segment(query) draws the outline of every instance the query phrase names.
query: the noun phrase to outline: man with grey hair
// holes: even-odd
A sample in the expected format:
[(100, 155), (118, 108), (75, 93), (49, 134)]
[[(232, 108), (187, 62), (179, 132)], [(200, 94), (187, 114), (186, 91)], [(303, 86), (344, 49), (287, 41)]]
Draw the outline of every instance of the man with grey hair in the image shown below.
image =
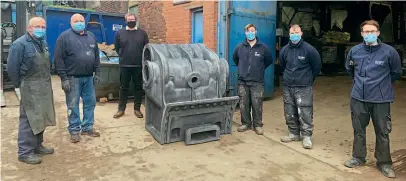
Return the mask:
[[(66, 96), (66, 102), (68, 110), (68, 121), (69, 123), (68, 130), (71, 135), (70, 142), (75, 143), (80, 141), (79, 133), (92, 137), (99, 137), (101, 134), (93, 129), (94, 121), (94, 112), (96, 104), (96, 98), (94, 86), (100, 82), (100, 62), (98, 44), (95, 36), (91, 33), (86, 31), (85, 26), (85, 21), (83, 16), (79, 14), (74, 14), (71, 18), (71, 28), (62, 33), (57, 40), (54, 56), (56, 70), (62, 81), (62, 88), (65, 92)], [(79, 103), (81, 97), (83, 101), (83, 119), (81, 122), (80, 118)]]
[(300, 135), (302, 135), (303, 139), (302, 143), (304, 148), (308, 149), (312, 148), (313, 120), (313, 99), (312, 86), (315, 79), (321, 70), (322, 62), (319, 54), (316, 49), (301, 38), (303, 33), (302, 32), (300, 26), (295, 24), (291, 26), (289, 31), (290, 35), (290, 43), (282, 48), (279, 57), (280, 65), (283, 72), (283, 82), (284, 86), (283, 91), (284, 111), (286, 122), (289, 132), (288, 136), (281, 137), (282, 142), (300, 141)]
[(129, 89), (130, 80), (132, 81), (134, 86), (134, 113), (136, 117), (140, 118), (144, 117), (140, 110), (142, 100), (142, 55), (144, 46), (149, 43), (148, 35), (145, 31), (137, 27), (136, 24), (137, 19), (135, 15), (131, 13), (125, 15), (126, 24), (127, 24), (126, 28), (118, 31), (115, 36), (115, 49), (119, 55), (120, 59), (119, 61), (120, 67), (120, 90), (118, 112), (112, 118), (118, 118), (124, 115), (126, 107)]
[(16, 40), (11, 45), (8, 57), (7, 70), (8, 74), (16, 88), (20, 88), (21, 97), (20, 104), (20, 112), (18, 134), (18, 160), (30, 164), (37, 164), (41, 163), (41, 158), (35, 154), (52, 154), (55, 149), (43, 146), (43, 136), (46, 126), (56, 126), (55, 113), (52, 88), (48, 47), (44, 39), (46, 28), (46, 23), (44, 19), (40, 17), (35, 17), (29, 20), (29, 25), (27, 29), (27, 33)]

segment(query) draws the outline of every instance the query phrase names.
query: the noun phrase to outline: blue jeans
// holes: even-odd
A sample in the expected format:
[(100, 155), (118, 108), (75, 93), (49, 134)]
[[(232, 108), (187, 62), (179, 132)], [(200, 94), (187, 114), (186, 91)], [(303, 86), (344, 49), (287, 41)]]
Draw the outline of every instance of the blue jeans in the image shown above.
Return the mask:
[[(69, 123), (68, 130), (70, 134), (76, 134), (82, 131), (90, 131), (93, 129), (94, 121), (94, 112), (96, 104), (96, 98), (94, 86), (93, 81), (93, 76), (87, 77), (71, 77), (69, 78), (71, 89), (69, 92), (65, 92), (66, 94), (66, 100), (68, 111), (68, 121)], [(83, 121), (80, 120), (80, 116), (79, 105), (80, 98), (82, 98), (83, 106)]]

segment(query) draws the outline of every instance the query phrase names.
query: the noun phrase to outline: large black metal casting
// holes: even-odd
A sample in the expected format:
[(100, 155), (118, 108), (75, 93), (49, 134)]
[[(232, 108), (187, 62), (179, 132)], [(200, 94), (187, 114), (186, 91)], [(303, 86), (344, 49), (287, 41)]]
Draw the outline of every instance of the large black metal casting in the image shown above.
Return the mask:
[(218, 140), (220, 134), (231, 134), (233, 114), (238, 100), (238, 96), (230, 97), (224, 97), (229, 70), (228, 62), (223, 59), (221, 61), (217, 55), (203, 44), (149, 44), (145, 46), (143, 54), (143, 80), (146, 97), (146, 128), (151, 135), (161, 144), (183, 141), (188, 145)]

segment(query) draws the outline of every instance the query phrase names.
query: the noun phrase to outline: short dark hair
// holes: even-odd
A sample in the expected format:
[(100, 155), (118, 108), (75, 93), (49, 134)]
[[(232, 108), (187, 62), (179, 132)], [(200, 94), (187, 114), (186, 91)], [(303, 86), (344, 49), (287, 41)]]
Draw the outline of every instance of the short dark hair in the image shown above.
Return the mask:
[(248, 31), (249, 28), (254, 27), (255, 29), (256, 30), (257, 30), (256, 26), (252, 24), (247, 24), (245, 27), (245, 31)]
[(291, 23), (290, 28), (294, 28), (297, 27), (301, 28), (299, 24), (292, 24)]
[(360, 27), (361, 31), (363, 31), (363, 27), (366, 25), (371, 25), (376, 27), (379, 32), (380, 27), (378, 22), (374, 20), (366, 20), (368, 21), (364, 21), (361, 25)]
[(137, 18), (135, 14), (131, 13), (127, 13), (125, 16), (125, 20), (127, 20), (127, 17), (131, 16), (135, 17), (135, 20), (137, 20)]

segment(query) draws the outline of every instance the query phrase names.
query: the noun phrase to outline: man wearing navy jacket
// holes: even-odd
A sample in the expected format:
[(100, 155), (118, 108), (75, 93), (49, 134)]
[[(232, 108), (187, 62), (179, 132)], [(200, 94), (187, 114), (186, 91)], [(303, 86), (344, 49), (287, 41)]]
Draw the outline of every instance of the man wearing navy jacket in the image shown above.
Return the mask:
[[(58, 74), (61, 79), (63, 89), (65, 93), (68, 113), (68, 121), (69, 123), (68, 130), (71, 136), (70, 142), (75, 143), (80, 142), (80, 138), (79, 134), (94, 137), (99, 137), (100, 133), (94, 130), (94, 112), (96, 105), (96, 98), (94, 86), (100, 84), (100, 61), (98, 45), (95, 36), (90, 32), (86, 31), (86, 26), (84, 17), (80, 14), (74, 14), (71, 18), (71, 28), (61, 33), (56, 42), (54, 57), (55, 61), (55, 67)], [(83, 120), (80, 119), (80, 112), (79, 108), (80, 98), (82, 98), (83, 104)]]
[[(264, 86), (264, 73), (266, 68), (273, 63), (272, 57), (269, 48), (264, 44), (260, 42), (256, 36), (257, 30), (253, 24), (248, 24), (245, 28), (246, 39), (235, 48), (233, 54), (233, 61), (238, 67), (238, 91), (240, 98), (240, 104), (241, 120), (242, 124), (238, 129), (239, 132), (243, 132), (253, 128), (258, 135), (263, 135), (262, 125), (262, 110)], [(252, 116), (252, 122), (251, 119), (251, 106), (253, 111)]]
[(382, 42), (377, 38), (380, 34), (379, 29), (379, 24), (373, 20), (368, 20), (361, 24), (361, 34), (364, 38), (364, 42), (352, 48), (348, 53), (345, 66), (347, 71), (353, 79), (353, 85), (351, 93), (351, 99), (350, 104), (352, 123), (354, 131), (354, 138), (352, 158), (343, 164), (350, 168), (362, 165), (366, 162), (365, 158), (367, 153), (366, 148), (366, 135), (365, 133), (371, 117), (374, 128), (376, 137), (375, 156), (377, 160), (377, 166), (385, 176), (391, 178), (395, 177), (390, 153), (389, 134), (392, 130), (390, 111), (390, 103), (394, 101), (394, 92), (392, 83), (400, 78), (402, 73), (400, 57), (396, 50), (392, 47)]
[(283, 82), (284, 86), (283, 90), (284, 110), (285, 117), (289, 132), (288, 136), (281, 137), (282, 142), (300, 141), (300, 133), (303, 137), (303, 146), (306, 150), (312, 148), (312, 142), (311, 138), (313, 133), (313, 102), (312, 85), (315, 79), (321, 70), (322, 63), (321, 62), (320, 56), (317, 50), (309, 44), (301, 39), (302, 33), (301, 29), (299, 25), (292, 25), (289, 30), (290, 34), (290, 40), (289, 44), (283, 47), (279, 56), (280, 65), (283, 72)]

